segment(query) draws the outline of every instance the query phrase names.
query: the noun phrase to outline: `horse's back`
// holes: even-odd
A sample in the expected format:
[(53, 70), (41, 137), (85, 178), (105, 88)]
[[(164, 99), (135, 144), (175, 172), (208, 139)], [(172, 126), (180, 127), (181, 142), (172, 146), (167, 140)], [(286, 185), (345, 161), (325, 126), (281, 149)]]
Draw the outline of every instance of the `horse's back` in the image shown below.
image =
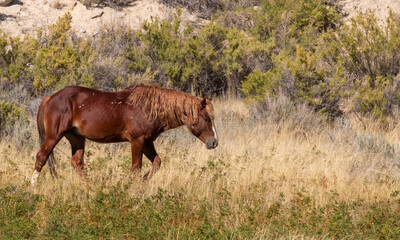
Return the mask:
[(61, 109), (67, 105), (77, 105), (81, 108), (86, 105), (81, 104), (91, 105), (95, 104), (96, 105), (101, 105), (105, 107), (110, 104), (114, 104), (114, 102), (125, 102), (129, 95), (129, 91), (110, 92), (99, 90), (78, 86), (68, 86), (52, 95), (49, 100), (52, 105), (59, 106)]

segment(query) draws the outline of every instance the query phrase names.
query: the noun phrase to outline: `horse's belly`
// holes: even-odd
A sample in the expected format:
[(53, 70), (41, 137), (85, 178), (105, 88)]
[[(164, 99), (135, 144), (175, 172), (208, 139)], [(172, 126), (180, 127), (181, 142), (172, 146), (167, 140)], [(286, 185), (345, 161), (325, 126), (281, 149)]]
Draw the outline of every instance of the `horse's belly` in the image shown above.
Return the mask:
[(128, 141), (127, 139), (122, 137), (123, 136), (117, 135), (115, 136), (108, 136), (101, 138), (95, 138), (87, 137), (88, 140), (89, 138), (89, 140), (101, 143), (110, 143), (121, 142)]
[(105, 120), (101, 121), (93, 120), (92, 121), (82, 120), (73, 124), (76, 129), (76, 133), (80, 135), (93, 141), (104, 143), (127, 141), (124, 133), (125, 131), (124, 125), (115, 121), (109, 121)]
[(81, 131), (80, 132), (78, 128), (78, 134), (88, 139), (96, 142), (105, 143), (120, 142), (129, 140), (123, 135), (125, 134), (122, 133), (105, 133), (95, 132)]

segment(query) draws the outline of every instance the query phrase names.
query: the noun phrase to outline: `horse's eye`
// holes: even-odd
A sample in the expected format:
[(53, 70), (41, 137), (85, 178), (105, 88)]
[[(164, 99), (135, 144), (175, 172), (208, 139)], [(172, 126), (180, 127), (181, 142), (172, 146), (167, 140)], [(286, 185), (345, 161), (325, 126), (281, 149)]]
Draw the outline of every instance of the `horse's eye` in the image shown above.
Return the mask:
[(210, 122), (210, 118), (206, 118), (205, 120), (206, 122)]

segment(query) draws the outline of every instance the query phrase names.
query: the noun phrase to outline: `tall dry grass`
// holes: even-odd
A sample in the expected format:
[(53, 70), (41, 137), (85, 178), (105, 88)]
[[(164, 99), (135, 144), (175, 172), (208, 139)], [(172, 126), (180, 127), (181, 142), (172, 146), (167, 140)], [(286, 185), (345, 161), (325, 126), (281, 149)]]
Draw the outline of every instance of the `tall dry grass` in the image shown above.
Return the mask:
[[(230, 192), (230, 207), (237, 210), (249, 203), (255, 204), (255, 199), (262, 200), (256, 203), (266, 207), (284, 195), (289, 199), (299, 192), (305, 192), (316, 200), (317, 205), (323, 205), (329, 202), (332, 194), (336, 194), (339, 200), (350, 202), (354, 199), (362, 199), (366, 201), (387, 200), (393, 191), (400, 190), (400, 126), (392, 123), (389, 130), (382, 132), (372, 120), (366, 120), (362, 123), (355, 119), (347, 118), (338, 119), (335, 123), (328, 125), (305, 107), (289, 106), (285, 99), (267, 103), (269, 107), (262, 113), (249, 112), (249, 106), (238, 100), (227, 99), (215, 101), (216, 126), (220, 141), (219, 146), (214, 150), (207, 150), (204, 145), (184, 128), (172, 130), (160, 136), (155, 144), (162, 161), (161, 168), (150, 181), (144, 182), (139, 178), (132, 178), (130, 170), (130, 148), (128, 143), (116, 144), (96, 144), (88, 141), (85, 156), (86, 169), (88, 174), (87, 181), (82, 181), (77, 175), (70, 164), (70, 146), (64, 139), (56, 146), (55, 153), (58, 164), (57, 169), (62, 178), (52, 180), (48, 167), (44, 167), (37, 186), (31, 187), (29, 181), (33, 170), (35, 153), (39, 150), (34, 120), (21, 131), (36, 139), (25, 139), (25, 146), (17, 145), (17, 138), (0, 140), (0, 187), (11, 185), (25, 187), (33, 192), (43, 194), (51, 200), (57, 197), (82, 201), (102, 186), (134, 181), (127, 190), (130, 195), (143, 198), (156, 194), (159, 188), (172, 192), (183, 192), (198, 199), (206, 199), (213, 202), (217, 193)], [(150, 168), (150, 162), (144, 157), (143, 175)], [(286, 108), (290, 110), (282, 113)]]

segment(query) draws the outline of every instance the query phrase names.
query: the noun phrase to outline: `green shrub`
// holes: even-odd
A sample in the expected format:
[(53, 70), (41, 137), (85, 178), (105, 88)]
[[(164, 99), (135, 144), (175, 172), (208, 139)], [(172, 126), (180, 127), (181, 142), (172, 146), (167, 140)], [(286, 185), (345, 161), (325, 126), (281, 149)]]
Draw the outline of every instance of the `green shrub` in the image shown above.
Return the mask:
[(242, 86), (241, 90), (248, 100), (262, 100), (270, 96), (273, 96), (274, 91), (276, 87), (276, 83), (272, 80), (274, 75), (269, 72), (265, 73), (259, 69), (256, 69), (246, 77), (245, 81), (242, 82)]
[(238, 94), (242, 79), (251, 73), (256, 68), (268, 69), (270, 64), (268, 50), (261, 42), (234, 28), (229, 29), (219, 26), (212, 22), (208, 24), (197, 33), (193, 32), (193, 27), (187, 26), (182, 34), (180, 33), (181, 23), (178, 12), (171, 21), (155, 19), (143, 25), (143, 30), (136, 33), (139, 44), (133, 44), (126, 53), (126, 57), (131, 61), (129, 65), (130, 69), (142, 72), (148, 71), (156, 73), (156, 81), (165, 84), (161, 79), (166, 79), (170, 85), (188, 91), (192, 91), (199, 94), (228, 93)]
[(320, 33), (341, 24), (340, 20), (340, 16), (336, 9), (327, 5), (320, 0), (291, 0), (287, 1), (273, 0), (264, 0), (260, 11), (256, 12), (254, 19), (255, 25), (252, 30), (253, 34), (264, 41), (273, 42), (278, 48), (287, 50), (294, 49), (293, 43), (299, 43), (303, 46), (309, 46), (315, 44), (315, 40)]
[(286, 1), (264, 0), (260, 10), (253, 13), (254, 19), (254, 27), (250, 32), (259, 39), (269, 54), (271, 61), (266, 69), (261, 69), (243, 79), (241, 90), (248, 100), (260, 100), (270, 97), (274, 97), (278, 93), (286, 95), (295, 103), (306, 103), (317, 111), (326, 114), (331, 119), (342, 114), (339, 108), (339, 100), (344, 97), (342, 93), (345, 85), (341, 79), (340, 68), (328, 71), (325, 70), (320, 52), (322, 48), (319, 38), (325, 31), (335, 28), (341, 24), (338, 12), (333, 8), (318, 0), (310, 1)]
[(340, 103), (345, 101), (351, 106), (352, 110), (364, 114), (370, 114), (384, 121), (400, 103), (398, 91), (399, 87), (397, 78), (400, 70), (400, 40), (396, 36), (400, 35), (400, 20), (390, 13), (384, 26), (379, 25), (373, 12), (361, 13), (355, 18), (351, 19), (351, 25), (341, 24), (336, 10), (320, 1), (282, 1), (265, 0), (260, 11), (253, 13), (255, 24), (252, 33), (260, 39), (264, 46), (269, 46), (272, 62), (270, 69), (262, 69), (257, 73), (244, 78), (243, 85), (241, 89), (248, 99), (259, 100), (272, 96), (278, 92), (282, 92), (290, 97), (292, 101), (299, 103), (306, 103), (317, 111), (324, 113), (331, 119), (341, 115)]
[(15, 104), (2, 100), (0, 102), (0, 135), (4, 135), (7, 133), (5, 129), (12, 127), (17, 121), (21, 119), (24, 121), (28, 121), (27, 118), (25, 110), (22, 109)]
[[(142, 25), (143, 30), (136, 32), (135, 36), (140, 42), (140, 46), (134, 43), (126, 52), (126, 57), (132, 62), (127, 66), (134, 70), (144, 72), (148, 68), (153, 72), (160, 74), (164, 74), (168, 76), (168, 81), (175, 86), (181, 86), (186, 82), (188, 73), (190, 66), (185, 66), (190, 60), (186, 59), (184, 54), (183, 43), (184, 39), (180, 37), (179, 29), (181, 21), (179, 17), (181, 12), (177, 12), (172, 21), (160, 20), (156, 18), (149, 22), (147, 21)], [(186, 31), (188, 35), (191, 32)]]
[(295, 60), (287, 64), (291, 69), (295, 81), (294, 88), (295, 88), (293, 100), (307, 103), (319, 112), (325, 113), (332, 118), (339, 116), (342, 114), (339, 108), (339, 100), (343, 97), (342, 92), (345, 84), (336, 78), (329, 78), (324, 68), (319, 65), (318, 56), (310, 51), (305, 51), (302, 47), (297, 47)]
[(378, 76), (374, 82), (375, 88), (372, 84), (372, 79), (368, 76), (365, 77), (365, 82), (356, 90), (357, 96), (356, 94), (354, 98), (355, 104), (355, 109), (363, 114), (372, 114), (372, 116), (379, 118), (377, 119), (385, 120), (387, 116), (391, 115), (394, 108), (400, 106), (400, 83), (397, 78), (395, 81), (389, 74), (389, 77)]
[(47, 43), (37, 50), (36, 56), (33, 62), (33, 66), (34, 80), (33, 85), (36, 91), (40, 93), (54, 89), (63, 87), (70, 84), (78, 84), (91, 87), (93, 84), (93, 79), (91, 75), (87, 70), (90, 66), (92, 61), (90, 45), (83, 41), (79, 44), (75, 44), (70, 40), (68, 39), (69, 35), (70, 26), (72, 19), (71, 13), (67, 12), (64, 16), (59, 18), (57, 23), (49, 27), (50, 34), (49, 34)]
[(328, 76), (323, 67), (319, 66), (318, 54), (306, 50), (297, 44), (295, 57), (283, 54), (273, 58), (274, 68), (265, 73), (257, 71), (248, 76), (243, 83), (242, 91), (246, 95), (246, 99), (251, 101), (255, 100), (259, 101), (268, 98), (277, 96), (277, 93), (285, 95), (292, 101), (297, 104), (301, 104), (305, 103), (316, 111), (325, 114), (331, 119), (342, 114), (339, 108), (339, 100), (344, 97), (343, 90), (345, 86), (342, 81), (337, 81), (337, 78), (332, 78)]
[[(272, 68), (271, 52), (271, 48), (255, 38), (246, 36), (246, 33), (235, 28), (230, 28), (227, 34), (227, 45), (223, 51), (223, 56), (220, 57), (222, 68), (227, 79), (229, 92), (234, 92), (240, 90), (243, 79), (254, 77), (254, 74), (258, 74), (257, 69), (266, 71)], [(253, 73), (253, 77), (249, 75)]]
[(379, 25), (374, 13), (370, 11), (366, 13), (361, 13), (356, 17), (351, 20), (351, 25), (345, 25), (338, 31), (329, 31), (322, 36), (321, 55), (325, 66), (335, 72), (334, 66), (338, 66), (342, 71), (343, 78), (346, 82), (346, 87), (349, 94), (354, 95), (353, 100), (354, 111), (372, 115), (383, 120), (390, 115), (395, 107), (399, 106), (400, 102), (398, 91), (399, 86), (397, 80), (400, 69), (400, 41), (397, 36), (400, 34), (400, 21), (390, 12), (384, 27)]
[(400, 63), (399, 54), (400, 41), (397, 36), (400, 34), (400, 29), (395, 21), (393, 14), (391, 12), (387, 19), (387, 25), (384, 27), (380, 26), (373, 12), (369, 12), (365, 13), (359, 13), (359, 15), (351, 20), (351, 26), (345, 25), (339, 33), (339, 40), (341, 44), (342, 56), (341, 56), (348, 71), (356, 75), (357, 79), (361, 79), (368, 75), (371, 79), (371, 84), (373, 88), (377, 77), (382, 76), (396, 76), (399, 71), (399, 67)]
[(8, 37), (1, 33), (0, 40), (0, 81), (3, 86), (3, 90), (10, 90), (14, 88), (18, 85), (24, 85), (30, 94), (33, 92), (32, 87), (33, 76), (32, 71), (32, 64), (34, 57), (35, 59), (36, 52), (39, 47), (39, 41), (27, 35), (22, 39), (19, 37)]
[(91, 75), (91, 70), (93, 58), (92, 51), (89, 40), (82, 40), (78, 42), (73, 42), (72, 35), (69, 31), (72, 18), (71, 13), (66, 13), (64, 16), (59, 18), (57, 23), (49, 27), (49, 35), (47, 36), (40, 31), (36, 32), (38, 37), (34, 38), (27, 35), (22, 40), (18, 37), (14, 38), (2, 35), (0, 38), (0, 60), (0, 79), (5, 90), (14, 88), (17, 85), (23, 85), (31, 95), (39, 95), (45, 92), (52, 91), (70, 84), (78, 84), (86, 86), (93, 86), (93, 79)]

